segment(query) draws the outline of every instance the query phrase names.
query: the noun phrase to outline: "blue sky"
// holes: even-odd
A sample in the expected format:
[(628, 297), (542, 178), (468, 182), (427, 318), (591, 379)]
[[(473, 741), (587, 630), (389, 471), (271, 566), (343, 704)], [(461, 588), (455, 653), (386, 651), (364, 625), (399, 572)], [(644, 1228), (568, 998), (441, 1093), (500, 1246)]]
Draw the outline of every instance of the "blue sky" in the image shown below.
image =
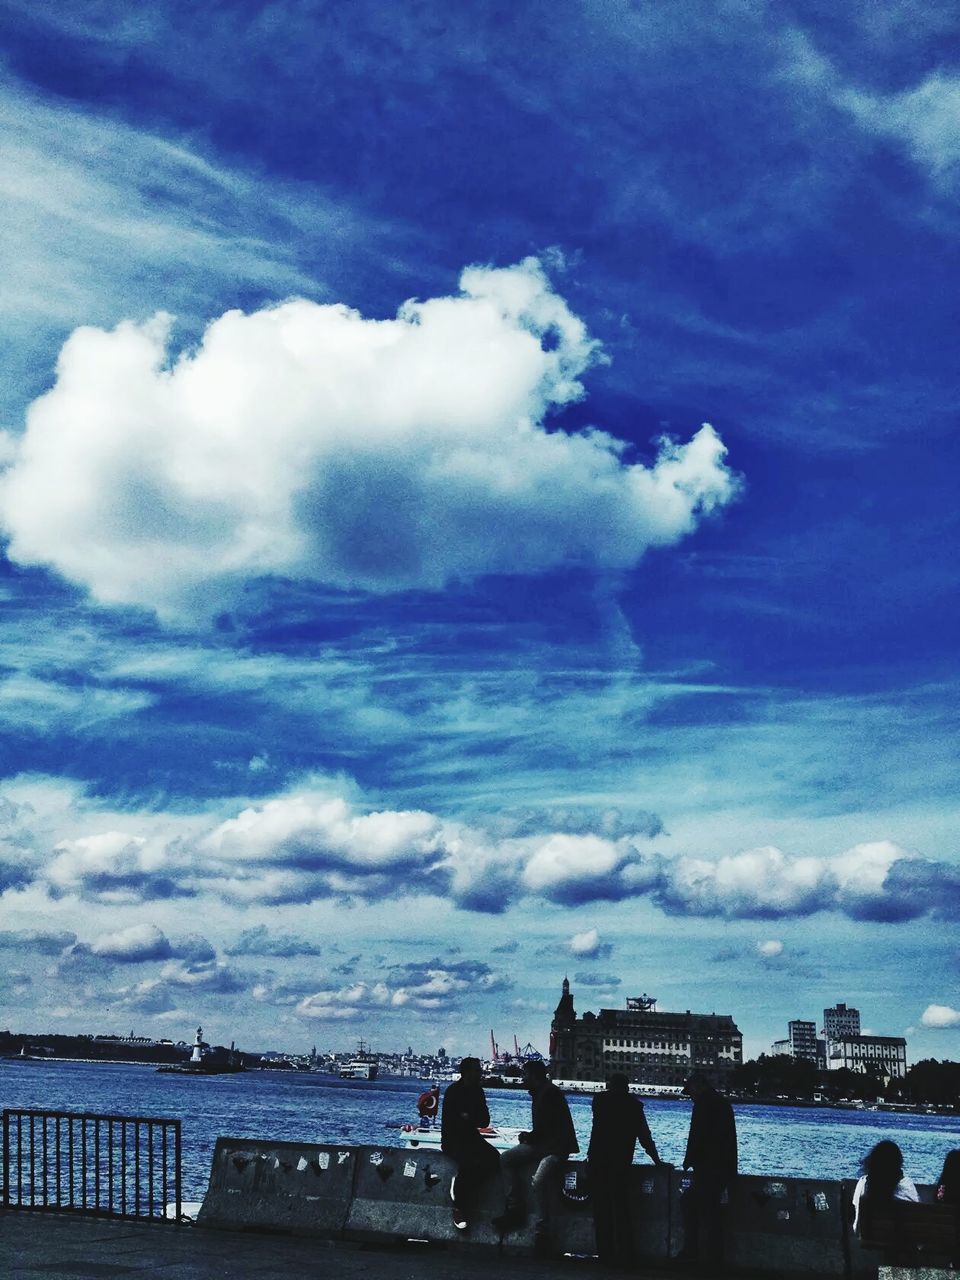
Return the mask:
[(949, 4), (686, 4), (226, 4), (6, 3), (0, 103), (3, 246), (0, 519), (0, 939), (4, 1020), (12, 1026), (186, 1034), (200, 1019), (214, 1039), (255, 1047), (435, 1046), (480, 1051), (490, 1031), (542, 1045), (565, 972), (580, 1010), (648, 991), (666, 1007), (732, 1013), (752, 1055), (838, 999), (858, 1006), (870, 1030), (908, 1035), (910, 1056), (960, 1057), (960, 859), (957, 848), (956, 361), (960, 40)]

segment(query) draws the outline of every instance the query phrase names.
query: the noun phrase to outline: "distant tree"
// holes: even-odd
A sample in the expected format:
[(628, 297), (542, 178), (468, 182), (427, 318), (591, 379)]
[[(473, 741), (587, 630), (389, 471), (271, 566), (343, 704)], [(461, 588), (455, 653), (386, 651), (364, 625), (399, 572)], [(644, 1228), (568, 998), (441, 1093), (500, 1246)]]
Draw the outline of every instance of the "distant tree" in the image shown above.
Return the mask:
[(871, 1068), (864, 1071), (856, 1071), (845, 1067), (823, 1073), (822, 1077), (824, 1093), (832, 1100), (847, 1098), (857, 1100), (866, 1100), (873, 1101), (884, 1095), (884, 1080)]
[(908, 1070), (904, 1079), (902, 1092), (914, 1102), (924, 1102), (957, 1108), (960, 1104), (960, 1063), (930, 1059), (925, 1059), (917, 1063)]
[(763, 1055), (737, 1066), (731, 1074), (731, 1087), (737, 1091), (751, 1096), (770, 1097), (811, 1098), (818, 1086), (818, 1073), (814, 1063), (795, 1059), (788, 1055)]

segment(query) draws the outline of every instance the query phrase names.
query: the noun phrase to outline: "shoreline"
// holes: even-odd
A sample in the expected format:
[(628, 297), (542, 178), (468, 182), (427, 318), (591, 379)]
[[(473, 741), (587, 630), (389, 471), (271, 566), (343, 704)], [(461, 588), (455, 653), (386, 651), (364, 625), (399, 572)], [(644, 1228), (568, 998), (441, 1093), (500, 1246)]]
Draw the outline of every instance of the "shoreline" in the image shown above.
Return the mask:
[[(855, 1101), (820, 1101), (802, 1098), (772, 1097), (745, 1097), (730, 1093), (725, 1095), (733, 1105), (744, 1107), (754, 1106), (871, 1113), (877, 1112), (889, 1115), (919, 1116), (948, 1119), (960, 1117), (960, 1107), (937, 1106), (933, 1104), (867, 1103)], [(70, 1063), (103, 1066), (135, 1066), (152, 1068), (155, 1072), (165, 1064), (150, 1060), (134, 1059), (61, 1057), (44, 1055), (24, 1056), (18, 1054), (0, 1057), (0, 1066), (9, 1063)], [(564, 1093), (588, 1098), (604, 1090), (601, 1082), (579, 1082), (575, 1085), (559, 1080), (558, 1085)], [(643, 1102), (688, 1101), (681, 1093), (631, 1093)], [(243, 1070), (220, 1073), (185, 1073), (205, 1076), (223, 1074), (248, 1077), (275, 1073), (267, 1069), (248, 1068)], [(359, 1081), (369, 1084), (408, 1081), (415, 1086), (422, 1082), (410, 1076), (394, 1076), (382, 1073), (375, 1081)], [(487, 1090), (515, 1093), (524, 1091), (522, 1084), (511, 1085), (505, 1082), (484, 1084)], [(326, 1073), (295, 1071), (281, 1074), (320, 1076), (326, 1077)], [(324, 1083), (338, 1081), (342, 1078), (331, 1073)], [(182, 1074), (175, 1071), (162, 1074)]]

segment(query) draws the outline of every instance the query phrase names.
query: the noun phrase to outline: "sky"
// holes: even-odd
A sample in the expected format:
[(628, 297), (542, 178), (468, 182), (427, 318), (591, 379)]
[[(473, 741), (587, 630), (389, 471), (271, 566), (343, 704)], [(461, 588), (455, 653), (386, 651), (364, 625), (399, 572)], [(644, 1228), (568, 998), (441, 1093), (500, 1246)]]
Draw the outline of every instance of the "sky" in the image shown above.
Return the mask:
[(263, 1048), (486, 1051), (490, 1035), (544, 1049), (565, 975), (580, 1014), (647, 992), (663, 1008), (732, 1014), (751, 1057), (839, 1000), (859, 1008), (865, 1030), (908, 1037), (908, 1058), (960, 1058), (960, 851), (957, 846), (957, 283), (960, 176), (960, 27), (949, 3), (590, 2), (238, 3), (0, 0), (0, 352), (0, 1023), (14, 1030), (150, 1034)]

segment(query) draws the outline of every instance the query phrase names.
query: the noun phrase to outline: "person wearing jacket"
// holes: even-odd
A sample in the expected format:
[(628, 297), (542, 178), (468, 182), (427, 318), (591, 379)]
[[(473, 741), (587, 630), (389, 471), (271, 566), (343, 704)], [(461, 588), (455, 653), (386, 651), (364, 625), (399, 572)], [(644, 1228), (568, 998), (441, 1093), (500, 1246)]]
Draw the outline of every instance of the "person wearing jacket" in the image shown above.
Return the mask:
[(707, 1260), (717, 1268), (723, 1264), (723, 1201), (737, 1175), (738, 1158), (735, 1120), (732, 1106), (712, 1085), (703, 1073), (694, 1071), (684, 1086), (684, 1092), (694, 1101), (683, 1167), (692, 1171), (691, 1183), (683, 1200), (685, 1243), (681, 1257), (690, 1261)]
[(524, 1064), (523, 1079), (532, 1100), (532, 1128), (520, 1134), (518, 1145), (502, 1154), (501, 1165), (505, 1180), (506, 1208), (499, 1225), (505, 1231), (521, 1225), (527, 1220), (522, 1206), (524, 1185), (528, 1177), (535, 1220), (535, 1250), (541, 1254), (549, 1252), (550, 1201), (560, 1181), (569, 1156), (579, 1148), (568, 1104), (562, 1091), (549, 1080), (546, 1066), (542, 1061), (532, 1060)]
[(490, 1116), (484, 1091), (481, 1084), (482, 1070), (480, 1060), (474, 1057), (464, 1057), (460, 1064), (460, 1079), (449, 1085), (444, 1094), (441, 1115), (441, 1150), (457, 1164), (457, 1172), (451, 1184), (454, 1226), (459, 1230), (466, 1230), (469, 1224), (468, 1212), (472, 1210), (479, 1184), (499, 1169), (499, 1154), (478, 1132), (490, 1124)]
[(628, 1076), (616, 1072), (607, 1080), (605, 1092), (594, 1095), (592, 1103), (593, 1122), (588, 1150), (588, 1172), (598, 1256), (602, 1262), (621, 1267), (629, 1267), (634, 1261), (634, 1227), (630, 1201), (630, 1179), (637, 1140), (656, 1167), (662, 1164), (647, 1122), (642, 1101), (630, 1094)]

